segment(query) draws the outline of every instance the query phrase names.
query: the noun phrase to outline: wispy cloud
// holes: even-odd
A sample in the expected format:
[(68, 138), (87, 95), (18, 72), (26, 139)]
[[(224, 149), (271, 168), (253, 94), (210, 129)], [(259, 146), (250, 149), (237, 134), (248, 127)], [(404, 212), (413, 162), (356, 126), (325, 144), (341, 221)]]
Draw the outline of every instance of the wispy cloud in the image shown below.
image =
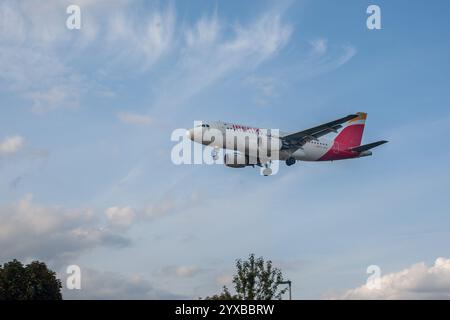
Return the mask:
[(307, 58), (303, 61), (311, 64), (312, 67), (325, 64), (333, 64), (334, 62), (335, 67), (338, 67), (350, 60), (356, 52), (356, 48), (351, 45), (342, 45), (331, 43), (328, 39), (319, 37), (308, 41), (309, 45), (309, 50), (306, 54)]
[(203, 47), (210, 45), (216, 42), (220, 35), (221, 27), (216, 10), (210, 18), (206, 15), (200, 18), (194, 26), (185, 30), (185, 41), (188, 48)]
[(357, 52), (356, 47), (352, 45), (337, 45), (335, 44), (331, 45), (329, 40), (324, 38), (319, 38), (309, 41), (310, 49), (306, 54), (305, 58), (296, 64), (292, 66), (290, 70), (296, 72), (299, 79), (306, 79), (330, 72), (339, 68), (346, 64), (354, 57)]
[(304, 81), (333, 71), (343, 66), (350, 61), (357, 52), (355, 47), (351, 45), (344, 45), (342, 46), (334, 44), (330, 45), (330, 40), (320, 37), (308, 41), (308, 50), (299, 54), (294, 63), (289, 63), (289, 67), (284, 66), (276, 69), (266, 75), (262, 75), (257, 70), (249, 76), (243, 79), (245, 86), (252, 87), (256, 93), (254, 100), (258, 105), (266, 105), (280, 95), (280, 91), (286, 87), (287, 79), (291, 82), (294, 81)]
[(271, 11), (260, 16), (245, 25), (237, 24), (231, 26), (220, 19), (216, 13), (209, 16), (204, 14), (193, 26), (187, 26), (184, 32), (184, 41), (179, 44), (178, 50), (181, 54), (177, 58), (177, 62), (162, 83), (161, 92), (177, 92), (177, 94), (160, 94), (152, 103), (152, 112), (171, 109), (175, 107), (183, 107), (190, 98), (215, 85), (218, 81), (229, 77), (252, 72), (256, 67), (275, 56), (288, 42), (293, 29), (291, 25), (283, 21), (281, 12)]
[[(58, 109), (78, 107), (86, 95), (93, 94), (104, 98), (110, 96), (102, 93), (111, 91), (103, 81), (107, 76), (123, 74), (125, 68), (128, 74), (148, 72), (159, 62), (169, 55), (175, 61), (156, 85), (162, 93), (151, 100), (153, 112), (184, 105), (186, 100), (212, 86), (219, 80), (231, 76), (251, 74), (258, 66), (276, 56), (288, 44), (294, 27), (283, 19), (283, 10), (273, 8), (246, 23), (233, 23), (221, 19), (216, 11), (209, 15), (205, 14), (193, 24), (177, 24), (175, 10), (170, 4), (163, 8), (155, 7), (148, 13), (136, 14), (136, 4), (132, 5), (129, 1), (119, 1), (113, 13), (100, 14), (109, 7), (107, 2), (82, 1), (80, 5), (83, 13), (82, 30), (70, 31), (65, 28), (65, 3), (51, 1), (42, 6), (27, 2), (4, 1), (0, 6), (0, 16), (4, 16), (0, 38), (0, 81), (5, 82), (8, 89), (18, 93), (30, 101), (34, 112), (42, 113)], [(356, 51), (352, 46), (343, 47), (340, 53), (332, 48), (324, 37), (310, 40), (311, 50), (309, 57), (297, 67), (291, 67), (302, 76), (317, 75), (337, 68), (349, 61)], [(256, 81), (254, 85), (262, 89), (259, 101), (262, 105), (274, 91), (271, 84)], [(124, 114), (119, 116), (124, 122), (147, 124), (148, 120)], [(82, 65), (91, 63), (84, 56), (91, 56), (94, 51), (95, 73), (84, 71)], [(267, 79), (275, 77), (268, 74)], [(175, 91), (178, 95), (168, 94)]]
[(114, 55), (115, 62), (139, 67), (140, 71), (146, 71), (167, 52), (169, 51), (173, 43), (173, 38), (175, 30), (175, 12), (170, 5), (163, 10), (153, 10), (143, 21), (142, 19), (136, 20), (134, 14), (127, 12), (127, 10), (117, 11), (108, 21), (108, 31), (106, 37), (106, 42), (110, 48), (114, 47), (119, 48), (118, 52)]
[[(101, 14), (110, 7), (107, 1), (94, 2), (90, 1), (79, 1), (83, 15), (82, 30), (69, 31), (65, 25), (65, 10), (69, 2), (59, 1), (49, 1), (45, 3), (4, 1), (0, 5), (0, 16), (2, 20), (0, 26), (0, 82), (5, 84), (4, 88), (18, 94), (31, 102), (31, 110), (37, 113), (43, 113), (57, 109), (78, 107), (86, 95), (91, 94), (103, 97), (110, 90), (99, 82), (106, 74), (125, 68), (139, 72), (146, 71), (171, 48), (175, 19), (174, 12), (170, 5), (164, 10), (156, 8), (144, 19), (136, 20), (128, 10), (129, 1), (116, 1), (114, 14)], [(92, 63), (83, 57), (91, 57), (95, 50), (98, 61), (94, 74), (83, 70), (82, 65)]]

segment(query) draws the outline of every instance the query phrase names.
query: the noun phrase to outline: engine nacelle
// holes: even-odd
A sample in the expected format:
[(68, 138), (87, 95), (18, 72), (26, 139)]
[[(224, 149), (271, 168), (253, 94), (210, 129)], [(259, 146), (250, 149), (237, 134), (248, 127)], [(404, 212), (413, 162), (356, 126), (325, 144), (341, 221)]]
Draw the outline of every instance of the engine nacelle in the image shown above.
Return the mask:
[(243, 168), (249, 165), (248, 158), (245, 156), (239, 153), (235, 153), (231, 154), (225, 154), (224, 157), (224, 165), (233, 168)]

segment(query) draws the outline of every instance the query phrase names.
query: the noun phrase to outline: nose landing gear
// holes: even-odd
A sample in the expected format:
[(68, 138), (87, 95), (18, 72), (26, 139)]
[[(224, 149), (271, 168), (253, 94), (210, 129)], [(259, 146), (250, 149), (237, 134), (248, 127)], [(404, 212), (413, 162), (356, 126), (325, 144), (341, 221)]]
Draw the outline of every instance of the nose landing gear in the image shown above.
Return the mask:
[(272, 161), (270, 161), (266, 162), (263, 166), (262, 173), (265, 177), (266, 176), (272, 175), (272, 171), (271, 164), (272, 166)]

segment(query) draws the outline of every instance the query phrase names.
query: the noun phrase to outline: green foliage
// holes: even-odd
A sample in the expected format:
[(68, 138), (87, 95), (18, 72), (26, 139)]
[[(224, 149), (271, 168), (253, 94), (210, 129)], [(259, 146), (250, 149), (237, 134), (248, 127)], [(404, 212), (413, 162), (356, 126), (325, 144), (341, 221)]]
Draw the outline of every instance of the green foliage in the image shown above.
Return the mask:
[(60, 280), (56, 278), (55, 272), (49, 270), (45, 264), (37, 261), (35, 261), (25, 266), (20, 262), (17, 259), (0, 266), (0, 300), (62, 300), (61, 290), (62, 286)]
[(233, 278), (233, 282), (237, 293), (238, 299), (243, 300), (263, 300), (280, 299), (287, 289), (285, 289), (278, 291), (279, 283), (283, 281), (283, 278), (281, 270), (272, 266), (272, 261), (268, 260), (266, 263), (262, 257), (256, 258), (254, 254), (250, 254), (248, 260), (237, 259), (236, 266), (237, 272)]
[(204, 299), (207, 300), (238, 300), (238, 296), (237, 295), (233, 295), (231, 294), (226, 286), (223, 286), (223, 291), (218, 295), (208, 296)]
[(231, 295), (227, 287), (224, 286), (221, 294), (210, 297), (206, 297), (207, 300), (264, 300), (281, 299), (281, 296), (289, 289), (278, 290), (278, 287), (283, 278), (281, 270), (273, 267), (272, 263), (269, 259), (266, 263), (262, 257), (256, 258), (254, 254), (250, 254), (248, 260), (237, 259), (236, 264), (236, 273), (233, 278), (233, 282), (236, 295)]

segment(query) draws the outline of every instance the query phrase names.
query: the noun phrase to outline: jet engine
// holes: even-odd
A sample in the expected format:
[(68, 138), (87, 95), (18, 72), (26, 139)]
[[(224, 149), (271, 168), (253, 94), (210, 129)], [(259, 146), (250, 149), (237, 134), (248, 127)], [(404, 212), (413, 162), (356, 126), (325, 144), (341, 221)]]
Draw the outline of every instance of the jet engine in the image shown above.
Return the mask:
[(239, 153), (234, 153), (232, 154), (225, 154), (224, 157), (224, 165), (232, 168), (243, 168), (250, 165), (247, 157)]

